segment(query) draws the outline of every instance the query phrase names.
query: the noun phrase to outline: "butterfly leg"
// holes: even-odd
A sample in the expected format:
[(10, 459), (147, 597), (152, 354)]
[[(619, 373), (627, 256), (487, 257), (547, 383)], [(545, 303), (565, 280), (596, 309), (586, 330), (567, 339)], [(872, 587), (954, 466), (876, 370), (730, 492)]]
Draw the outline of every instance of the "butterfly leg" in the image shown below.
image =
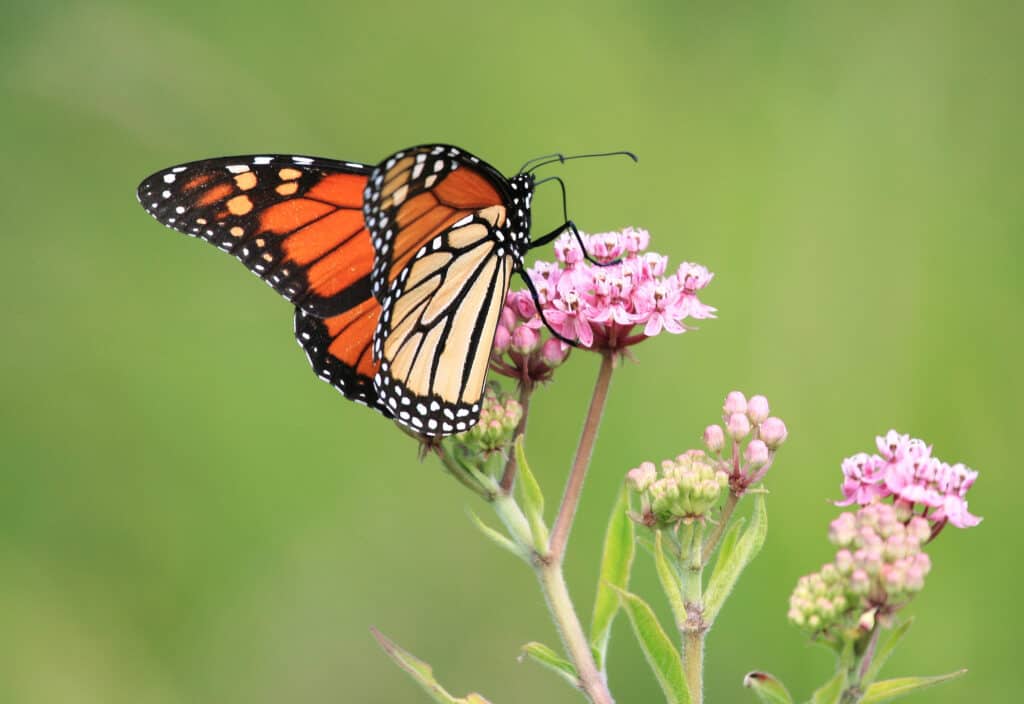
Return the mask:
[(545, 316), (539, 295), (533, 283), (525, 269), (520, 269), (519, 272), (525, 283), (530, 293), (541, 319), (553, 336), (565, 343), (573, 347), (579, 347), (579, 343), (562, 335), (555, 330)]
[(560, 226), (551, 232), (531, 241), (529, 245), (528, 249), (533, 249), (537, 247), (542, 246), (552, 241), (566, 231), (570, 231), (574, 235), (578, 242), (585, 258), (589, 262), (600, 267), (605, 267), (615, 265), (620, 263), (621, 259), (605, 262), (598, 261), (592, 258), (587, 250), (580, 233), (575, 223), (571, 220), (567, 220), (564, 224)]

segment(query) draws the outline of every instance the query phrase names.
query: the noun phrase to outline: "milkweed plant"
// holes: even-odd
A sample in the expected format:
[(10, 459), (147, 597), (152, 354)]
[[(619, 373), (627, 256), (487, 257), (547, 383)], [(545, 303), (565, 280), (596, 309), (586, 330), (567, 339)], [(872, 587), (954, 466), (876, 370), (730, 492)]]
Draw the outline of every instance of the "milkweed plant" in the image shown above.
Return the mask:
[[(614, 703), (608, 683), (608, 649), (613, 619), (623, 611), (668, 704), (702, 704), (705, 641), (738, 580), (766, 542), (769, 496), (764, 484), (785, 445), (789, 429), (764, 396), (732, 391), (725, 396), (720, 421), (705, 427), (700, 445), (657, 463), (645, 460), (623, 471), (623, 484), (607, 526), (589, 629), (576, 610), (562, 570), (572, 524), (592, 454), (613, 373), (635, 345), (663, 333), (680, 334), (694, 329), (689, 321), (714, 318), (716, 311), (699, 298), (714, 276), (706, 267), (685, 261), (670, 273), (668, 258), (648, 250), (649, 234), (642, 229), (560, 238), (555, 247), (557, 262), (537, 262), (527, 273), (537, 292), (510, 291), (497, 327), (490, 367), (495, 374), (515, 380), (516, 394), (506, 393), (493, 383), (486, 392), (478, 425), (430, 446), (450, 475), (482, 498), (495, 513), (497, 525), (470, 514), (483, 536), (518, 558), (535, 573), (561, 641), (557, 646), (532, 641), (522, 646), (522, 657), (548, 669), (594, 704)], [(927, 549), (946, 527), (971, 528), (982, 520), (969, 512), (966, 497), (978, 474), (964, 465), (941, 461), (926, 442), (892, 430), (877, 438), (874, 452), (861, 452), (841, 461), (841, 512), (823, 532), (836, 549), (834, 560), (797, 580), (788, 605), (788, 622), (835, 654), (835, 671), (805, 700), (817, 704), (873, 704), (892, 701), (963, 674), (964, 670), (932, 677), (913, 676), (882, 680), (879, 673), (912, 624), (904, 609), (924, 587), (932, 564)], [(577, 450), (553, 523), (548, 522), (544, 498), (524, 448), (533, 391), (550, 380), (571, 354), (597, 353), (602, 361)], [(488, 704), (491, 700), (477, 693), (454, 697), (436, 680), (430, 666), (374, 630), (385, 652), (441, 704)], [(673, 623), (662, 624), (647, 598), (630, 590), (630, 574), (638, 553), (653, 562)], [(769, 673), (752, 671), (742, 681), (760, 701), (781, 704), (795, 701), (783, 682)], [(734, 509), (745, 500), (753, 505), (748, 519), (738, 518)]]

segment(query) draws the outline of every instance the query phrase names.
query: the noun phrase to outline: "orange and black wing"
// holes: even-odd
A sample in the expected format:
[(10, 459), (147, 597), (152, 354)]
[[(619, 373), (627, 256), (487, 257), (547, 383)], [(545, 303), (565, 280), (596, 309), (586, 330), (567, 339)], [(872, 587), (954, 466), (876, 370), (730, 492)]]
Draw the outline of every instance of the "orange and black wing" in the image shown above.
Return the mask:
[(377, 254), (372, 280), (373, 292), (383, 307), (374, 340), (374, 357), (381, 362), (374, 383), (380, 406), (390, 411), (395, 420), (424, 435), (446, 435), (465, 430), (477, 422), (490, 352), (500, 311), (509, 287), (510, 277), (521, 262), (522, 220), (510, 216), (508, 209), (517, 205), (504, 178), (491, 167), (460, 150), (444, 145), (428, 145), (397, 153), (374, 170), (364, 198), (367, 221)]
[(295, 310), (295, 334), (317, 376), (337, 389), (347, 398), (377, 409), (387, 417), (392, 415), (386, 406), (380, 406), (373, 381), (381, 365), (372, 357), (372, 343), (380, 312), (380, 304), (371, 296), (362, 303), (343, 313), (322, 320), (300, 308)]
[(289, 301), (322, 319), (353, 309), (369, 298), (374, 252), (363, 216), (363, 193), (373, 167), (362, 164), (307, 157), (278, 155), (229, 157), (194, 162), (162, 170), (145, 179), (136, 191), (140, 202), (151, 215), (166, 226), (207, 241), (232, 254)]

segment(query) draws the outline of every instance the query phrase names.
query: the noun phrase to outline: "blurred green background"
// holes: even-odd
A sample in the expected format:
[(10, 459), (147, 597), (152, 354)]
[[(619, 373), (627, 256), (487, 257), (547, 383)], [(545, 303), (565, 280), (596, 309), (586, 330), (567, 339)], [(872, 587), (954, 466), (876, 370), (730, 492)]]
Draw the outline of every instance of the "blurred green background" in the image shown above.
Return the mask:
[[(770, 541), (735, 593), (708, 643), (709, 702), (744, 701), (740, 678), (752, 667), (775, 672), (801, 697), (830, 672), (830, 656), (786, 623), (787, 596), (799, 575), (816, 569), (833, 554), (825, 537), (840, 479), (839, 462), (892, 426), (934, 442), (937, 455), (981, 470), (970, 507), (987, 520), (972, 532), (949, 529), (933, 547), (934, 571), (912, 610), (919, 622), (887, 671), (891, 676), (971, 669), (968, 677), (914, 700), (1009, 702), (1018, 670), (1020, 553), (1013, 442), (1020, 417), (1022, 201), (1021, 4), (1013, 2), (652, 2), (376, 3), (70, 2), (7, 1), (0, 31), (0, 202), (5, 223), (0, 480), (0, 702), (217, 703), (426, 701), (372, 643), (372, 624), (430, 662), (453, 692), (479, 690), (498, 703), (579, 701), (562, 683), (515, 657), (522, 642), (556, 640), (530, 573), (473, 531), (464, 509), (486, 510), (384, 419), (350, 404), (313, 377), (291, 334), (291, 308), (230, 258), (154, 223), (134, 201), (136, 182), (158, 168), (201, 157), (270, 151), (305, 153), (372, 162), (401, 147), (434, 140), (458, 143), (508, 172), (539, 153), (631, 148), (642, 162), (586, 161), (550, 169), (568, 180), (570, 214), (587, 230), (647, 226), (657, 251), (708, 265), (717, 275), (703, 298), (721, 311), (697, 333), (652, 340), (618, 373), (569, 553), (567, 571), (580, 610), (589, 615), (604, 521), (625, 470), (693, 447), (731, 388), (767, 394), (792, 434), (770, 475)], [(530, 452), (552, 504), (560, 493), (598, 362), (577, 353), (535, 401)], [(612, 685), (621, 703), (661, 700), (624, 621), (612, 642)], [(556, 189), (537, 197), (537, 231), (559, 218)], [(642, 564), (633, 586), (655, 601), (654, 571)]]

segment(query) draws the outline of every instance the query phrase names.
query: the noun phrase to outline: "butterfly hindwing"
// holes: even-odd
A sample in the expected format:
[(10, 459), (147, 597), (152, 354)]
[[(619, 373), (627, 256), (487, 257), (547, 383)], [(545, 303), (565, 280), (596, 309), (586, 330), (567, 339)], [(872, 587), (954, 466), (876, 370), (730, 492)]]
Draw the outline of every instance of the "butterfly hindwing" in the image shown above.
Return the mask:
[(368, 297), (374, 253), (362, 214), (362, 196), (372, 167), (363, 164), (308, 157), (279, 155), (228, 157), (188, 163), (155, 173), (142, 182), (136, 194), (144, 208), (161, 223), (192, 236), (201, 238), (232, 254), (287, 299), (315, 315), (326, 317), (346, 311)]
[(471, 428), (478, 419), (489, 355), (500, 311), (514, 271), (520, 267), (528, 238), (528, 205), (522, 205), (515, 186), (492, 167), (463, 151), (446, 145), (425, 145), (394, 154), (374, 170), (366, 190), (364, 209), (377, 254), (372, 280), (374, 295), (382, 302), (382, 310), (374, 341), (374, 356), (381, 361), (374, 383), (379, 403), (390, 411), (397, 421), (425, 435), (445, 435)]

